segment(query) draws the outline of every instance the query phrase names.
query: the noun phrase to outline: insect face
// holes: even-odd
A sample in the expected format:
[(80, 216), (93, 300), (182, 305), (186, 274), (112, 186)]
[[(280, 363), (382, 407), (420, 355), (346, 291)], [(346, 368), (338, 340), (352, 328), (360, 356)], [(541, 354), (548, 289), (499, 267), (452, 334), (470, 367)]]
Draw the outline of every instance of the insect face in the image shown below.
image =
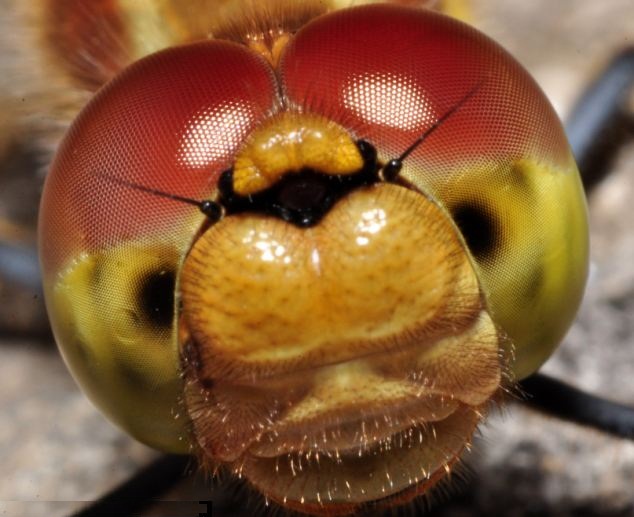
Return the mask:
[(294, 31), (264, 30), (266, 37), (242, 42), (215, 40), (170, 48), (135, 62), (100, 90), (76, 120), (57, 154), (43, 197), (40, 228), (46, 294), (55, 334), (71, 370), (92, 399), (117, 423), (144, 442), (169, 451), (195, 451), (206, 466), (226, 466), (282, 506), (314, 514), (349, 514), (368, 505), (391, 506), (426, 492), (451, 470), (492, 401), (515, 379), (529, 375), (546, 359), (571, 322), (582, 292), (587, 264), (586, 210), (575, 165), (555, 113), (528, 74), (498, 46), (469, 27), (433, 12), (379, 4), (320, 15)]

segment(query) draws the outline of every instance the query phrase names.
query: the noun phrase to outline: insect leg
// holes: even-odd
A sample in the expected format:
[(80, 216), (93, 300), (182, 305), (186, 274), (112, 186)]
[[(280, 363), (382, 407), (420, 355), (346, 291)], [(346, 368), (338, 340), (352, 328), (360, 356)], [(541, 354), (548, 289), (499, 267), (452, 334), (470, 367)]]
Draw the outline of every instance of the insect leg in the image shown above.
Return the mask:
[(188, 466), (191, 461), (188, 456), (169, 455), (162, 455), (152, 463), (139, 471), (126, 481), (98, 500), (93, 502), (83, 509), (75, 513), (71, 517), (101, 517), (117, 515), (130, 515), (140, 511), (177, 482), (184, 477)]
[(582, 425), (594, 428), (621, 438), (634, 439), (634, 408), (621, 404), (584, 392), (561, 381), (543, 374), (537, 373), (523, 380), (520, 384), (523, 391), (528, 395), (526, 401), (528, 405), (548, 414)]
[(577, 102), (568, 118), (565, 128), (579, 168), (586, 191), (590, 192), (595, 185), (610, 172), (612, 160), (616, 155), (619, 148), (634, 136), (634, 118), (631, 112), (631, 96), (634, 89), (634, 48), (628, 48), (616, 56), (597, 79), (586, 89)]

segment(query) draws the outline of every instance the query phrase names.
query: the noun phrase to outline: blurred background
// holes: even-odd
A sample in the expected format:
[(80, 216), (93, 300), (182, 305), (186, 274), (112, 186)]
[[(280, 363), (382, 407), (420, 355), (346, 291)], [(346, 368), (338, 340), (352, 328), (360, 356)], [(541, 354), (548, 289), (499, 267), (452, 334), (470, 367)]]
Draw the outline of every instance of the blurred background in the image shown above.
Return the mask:
[[(47, 328), (38, 287), (14, 286), (9, 278), (0, 278), (0, 465), (3, 470), (0, 483), (0, 516), (65, 516), (102, 495), (152, 461), (158, 454), (133, 440), (105, 420), (78, 390), (58, 355)], [(432, 506), (432, 514), (445, 516), (492, 515), (634, 515), (634, 444), (548, 417), (513, 403), (483, 427), (474, 452), (465, 458), (469, 467)], [(576, 323), (542, 371), (596, 394), (634, 406), (634, 142), (623, 147), (610, 164), (611, 174), (601, 182), (589, 198), (591, 221), (592, 271), (585, 299)], [(587, 0), (467, 0), (459, 2), (463, 17), (507, 48), (537, 79), (563, 120), (581, 93), (617, 52), (634, 45), (634, 0), (591, 1)], [(0, 39), (0, 90), (15, 95), (11, 100), (0, 94), (0, 234), (27, 249), (34, 247), (34, 227), (44, 162), (37, 133), (40, 123), (50, 123), (47, 113), (32, 116), (27, 125), (20, 128), (14, 122), (18, 115), (15, 93), (20, 99), (21, 78), (2, 71), (4, 63), (14, 59), (14, 51), (24, 52), (20, 28), (13, 30), (10, 0), (0, 0), (1, 28), (14, 34)], [(229, 490), (221, 483), (209, 488), (202, 479), (190, 476), (161, 498), (168, 500), (214, 499), (216, 515), (250, 515), (252, 510), (242, 508), (243, 492), (232, 484)], [(195, 515), (203, 508), (195, 505), (189, 510), (169, 504), (156, 504), (142, 516)], [(634, 108), (634, 92), (629, 106)]]

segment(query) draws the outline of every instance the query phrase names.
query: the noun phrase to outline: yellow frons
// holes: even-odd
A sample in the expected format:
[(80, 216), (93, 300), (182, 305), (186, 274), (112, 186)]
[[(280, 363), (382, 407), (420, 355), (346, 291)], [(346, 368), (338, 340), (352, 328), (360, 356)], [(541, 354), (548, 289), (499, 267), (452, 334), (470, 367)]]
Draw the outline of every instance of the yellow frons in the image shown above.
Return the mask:
[(339, 125), (318, 115), (292, 112), (284, 112), (266, 121), (253, 132), (246, 144), (237, 155), (234, 165), (234, 191), (240, 195), (251, 195), (272, 186), (286, 174), (300, 171), (306, 167), (330, 175), (341, 175), (355, 173), (363, 167), (363, 158), (351, 135)]

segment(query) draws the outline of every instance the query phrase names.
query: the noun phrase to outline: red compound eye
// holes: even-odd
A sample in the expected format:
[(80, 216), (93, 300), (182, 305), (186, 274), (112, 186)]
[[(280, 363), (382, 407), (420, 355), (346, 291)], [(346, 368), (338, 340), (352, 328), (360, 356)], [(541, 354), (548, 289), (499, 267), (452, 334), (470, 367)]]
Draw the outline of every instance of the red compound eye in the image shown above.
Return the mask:
[(409, 162), (447, 170), (448, 165), (473, 164), (475, 159), (508, 160), (532, 154), (546, 157), (557, 166), (566, 166), (569, 162), (568, 145), (557, 117), (532, 78), (503, 50), (486, 37), (461, 23), (433, 13), (400, 9), (384, 5), (340, 12), (314, 21), (294, 38), (285, 54), (281, 67), (284, 88), (291, 102), (307, 110), (315, 111), (354, 128), (359, 135), (376, 145), (387, 158), (397, 156), (467, 92), (479, 85), (478, 93), (466, 107), (452, 117), (450, 130), (440, 132), (414, 152)]
[(195, 208), (167, 199), (150, 196), (133, 189), (123, 188), (111, 179), (119, 179), (182, 196), (201, 199), (212, 192), (220, 172), (231, 165), (236, 151), (250, 132), (277, 104), (277, 92), (273, 71), (261, 57), (236, 44), (225, 42), (208, 42), (169, 49), (137, 62), (101, 90), (76, 120), (64, 141), (53, 164), (42, 207), (41, 232), (45, 236), (45, 264), (61, 264), (81, 252), (103, 249), (125, 240), (155, 234), (167, 236), (187, 245), (191, 237), (188, 233), (178, 235), (198, 212)]

